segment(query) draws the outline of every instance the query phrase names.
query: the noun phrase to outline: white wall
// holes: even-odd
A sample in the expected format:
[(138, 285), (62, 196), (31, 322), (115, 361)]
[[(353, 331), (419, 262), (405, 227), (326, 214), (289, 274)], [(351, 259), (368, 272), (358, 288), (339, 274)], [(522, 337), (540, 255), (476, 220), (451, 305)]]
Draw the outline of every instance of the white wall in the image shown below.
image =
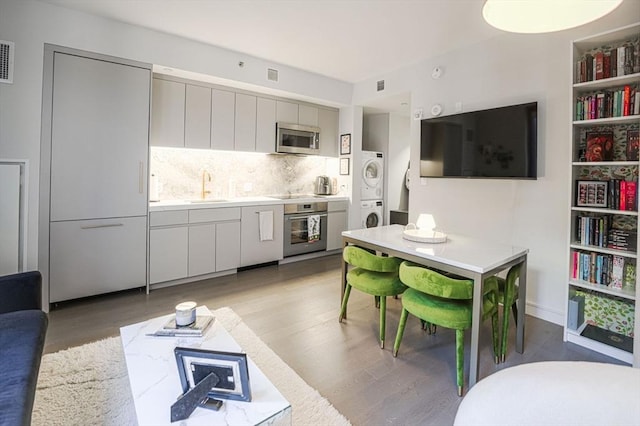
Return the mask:
[[(0, 158), (25, 159), (30, 160), (29, 192), (29, 211), (26, 236), (27, 250), (26, 269), (37, 269), (38, 213), (38, 191), (40, 155), (40, 133), (44, 43), (50, 43), (150, 63), (163, 65), (198, 73), (206, 74), (267, 90), (276, 90), (281, 94), (291, 94), (293, 98), (303, 99), (334, 106), (350, 104), (352, 85), (344, 82), (223, 49), (149, 30), (101, 18), (32, 0), (0, 0), (0, 39), (15, 42), (14, 84), (0, 84)], [(266, 67), (279, 69), (280, 82), (274, 83), (266, 80)], [(237, 66), (239, 60), (246, 62), (242, 69)]]
[[(419, 179), (419, 121), (410, 120), (411, 160), (410, 221), (414, 221), (420, 212), (433, 212), (440, 228), (449, 233), (461, 233), (529, 248), (527, 312), (541, 318), (560, 324), (564, 321), (568, 259), (570, 173), (571, 69), (569, 56), (571, 40), (633, 23), (640, 17), (640, 1), (628, 0), (616, 11), (595, 23), (572, 30), (543, 35), (527, 35), (505, 34), (463, 50), (455, 51), (388, 75), (376, 76), (355, 86), (353, 104), (365, 104), (381, 96), (390, 96), (394, 93), (374, 93), (375, 81), (382, 79), (398, 93), (411, 91), (411, 111), (422, 107), (428, 115), (433, 104), (440, 103), (444, 108), (443, 115), (454, 113), (456, 102), (462, 102), (464, 111), (538, 100), (539, 133), (538, 138), (538, 180), (434, 179)], [(443, 67), (444, 73), (440, 79), (431, 79), (431, 70), (436, 66)]]

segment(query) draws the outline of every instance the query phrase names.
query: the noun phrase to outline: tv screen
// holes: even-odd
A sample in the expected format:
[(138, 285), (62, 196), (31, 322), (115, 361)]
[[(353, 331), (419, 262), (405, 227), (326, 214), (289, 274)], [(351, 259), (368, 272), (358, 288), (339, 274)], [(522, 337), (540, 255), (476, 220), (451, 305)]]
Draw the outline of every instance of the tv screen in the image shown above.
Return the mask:
[(537, 179), (537, 102), (527, 103), (421, 120), (420, 177), (496, 178), (519, 179)]

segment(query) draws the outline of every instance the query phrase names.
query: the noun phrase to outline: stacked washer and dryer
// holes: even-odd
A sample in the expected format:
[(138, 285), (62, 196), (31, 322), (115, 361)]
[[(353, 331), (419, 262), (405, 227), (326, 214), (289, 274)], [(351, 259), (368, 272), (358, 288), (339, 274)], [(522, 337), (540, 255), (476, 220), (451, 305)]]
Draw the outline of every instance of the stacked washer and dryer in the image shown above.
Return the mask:
[(384, 181), (383, 177), (384, 161), (382, 152), (368, 151), (362, 151), (362, 162), (361, 175), (362, 179), (361, 192), (361, 207), (362, 227), (367, 228), (383, 226), (383, 189)]

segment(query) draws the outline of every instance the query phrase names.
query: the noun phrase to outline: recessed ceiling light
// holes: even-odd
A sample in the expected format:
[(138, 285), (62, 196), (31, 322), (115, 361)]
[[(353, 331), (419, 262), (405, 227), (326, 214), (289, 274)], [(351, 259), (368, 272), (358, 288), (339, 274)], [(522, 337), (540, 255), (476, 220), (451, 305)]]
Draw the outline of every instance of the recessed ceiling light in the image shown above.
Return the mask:
[(591, 22), (604, 16), (614, 10), (621, 4), (623, 0), (486, 0), (482, 11), (484, 19), (491, 25), (501, 30), (518, 33), (542, 33), (558, 31), (575, 27)]

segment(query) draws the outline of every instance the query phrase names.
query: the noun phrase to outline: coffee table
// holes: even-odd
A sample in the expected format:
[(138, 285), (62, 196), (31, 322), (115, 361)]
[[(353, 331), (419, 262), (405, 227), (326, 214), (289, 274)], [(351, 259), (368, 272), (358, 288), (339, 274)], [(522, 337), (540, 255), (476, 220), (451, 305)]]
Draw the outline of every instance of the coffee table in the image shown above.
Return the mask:
[[(175, 346), (230, 352), (242, 352), (241, 348), (217, 320), (212, 324), (202, 337), (167, 337), (149, 336), (165, 324), (174, 314), (170, 314), (120, 328), (120, 331), (137, 418), (139, 425), (170, 425), (170, 408), (182, 392), (174, 351)], [(196, 408), (188, 419), (174, 424), (187, 425), (291, 425), (291, 405), (248, 356), (248, 369), (252, 398), (251, 402), (226, 400), (218, 412), (200, 407)], [(196, 311), (197, 315), (213, 315), (206, 306), (199, 306)]]

